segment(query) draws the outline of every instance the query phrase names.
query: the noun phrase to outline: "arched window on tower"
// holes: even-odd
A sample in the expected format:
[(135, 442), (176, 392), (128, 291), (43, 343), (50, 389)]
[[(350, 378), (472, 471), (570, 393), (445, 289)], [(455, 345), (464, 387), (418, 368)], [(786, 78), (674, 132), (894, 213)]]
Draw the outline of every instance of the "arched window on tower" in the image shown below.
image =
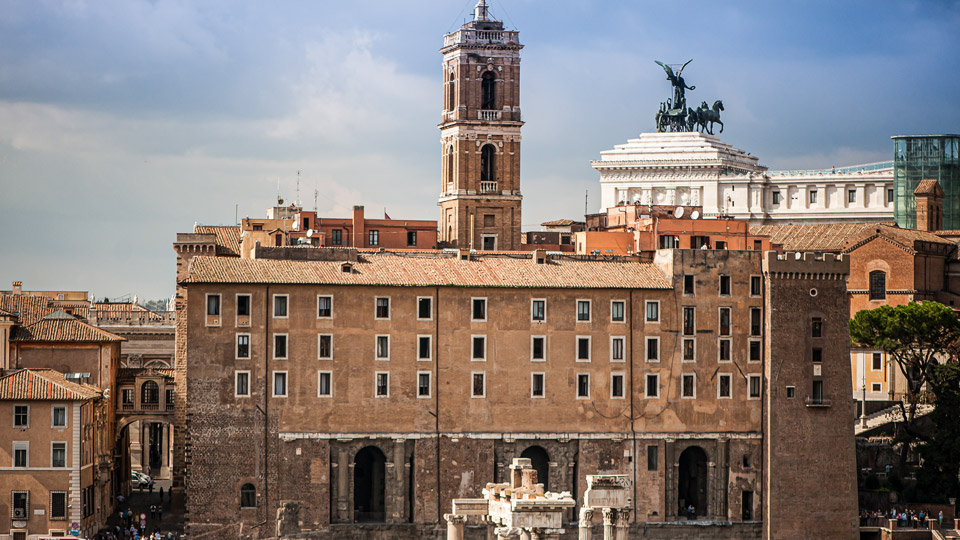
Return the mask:
[(448, 104), (447, 109), (451, 111), (456, 110), (456, 84), (454, 74), (451, 70), (448, 77)]
[(481, 109), (486, 110), (492, 110), (496, 109), (495, 82), (495, 74), (491, 71), (487, 71), (482, 75), (481, 90)]
[(250, 483), (246, 483), (241, 487), (240, 494), (240, 504), (241, 508), (256, 508), (256, 489), (254, 485)]
[[(481, 152), (481, 173), (480, 178), (481, 182), (492, 182), (496, 181), (495, 170), (495, 147), (491, 144), (487, 144), (482, 147)], [(483, 191), (483, 186), (480, 187)]]
[(449, 145), (447, 153), (447, 182), (449, 187), (453, 187), (454, 181), (454, 149), (453, 145)]

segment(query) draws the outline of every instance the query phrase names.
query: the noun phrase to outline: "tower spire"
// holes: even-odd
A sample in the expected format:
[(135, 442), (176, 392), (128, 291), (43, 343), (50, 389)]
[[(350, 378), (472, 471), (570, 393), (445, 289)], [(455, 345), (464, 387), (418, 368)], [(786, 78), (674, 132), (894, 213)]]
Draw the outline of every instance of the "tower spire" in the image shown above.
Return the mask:
[(488, 6), (485, 0), (478, 0), (477, 4), (474, 11), (474, 21), (489, 21)]

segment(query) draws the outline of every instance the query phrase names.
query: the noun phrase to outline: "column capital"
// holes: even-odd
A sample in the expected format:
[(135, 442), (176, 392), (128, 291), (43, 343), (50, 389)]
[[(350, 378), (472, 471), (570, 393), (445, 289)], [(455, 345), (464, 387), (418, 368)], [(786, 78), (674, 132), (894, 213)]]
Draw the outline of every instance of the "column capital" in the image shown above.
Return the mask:
[(594, 512), (594, 509), (590, 507), (581, 507), (579, 515), (579, 525), (582, 527), (588, 527), (592, 525), (592, 521)]
[(451, 514), (444, 514), (444, 519), (449, 523), (453, 523), (458, 524), (465, 523), (467, 518), (465, 515)]
[(611, 508), (603, 508), (602, 511), (603, 521), (604, 525), (612, 525), (614, 521), (615, 517), (615, 511)]

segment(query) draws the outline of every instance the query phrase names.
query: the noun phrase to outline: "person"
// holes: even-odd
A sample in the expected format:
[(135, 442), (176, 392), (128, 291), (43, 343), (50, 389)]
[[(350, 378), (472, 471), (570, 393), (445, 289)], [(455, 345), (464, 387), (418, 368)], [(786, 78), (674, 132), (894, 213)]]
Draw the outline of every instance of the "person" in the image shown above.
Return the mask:
[(159, 491), (160, 500), (162, 503), (164, 494), (164, 490), (163, 486), (160, 486)]
[(689, 520), (690, 519), (695, 519), (696, 515), (696, 511), (694, 505), (690, 504), (687, 508), (687, 512)]
[(150, 517), (151, 519), (155, 519), (156, 515), (156, 507), (155, 505), (151, 505), (149, 508), (150, 512)]
[(157, 506), (157, 517), (159, 521), (162, 521), (163, 512), (163, 508), (162, 504)]
[(942, 529), (943, 517), (943, 513), (941, 509), (938, 514), (938, 522)]

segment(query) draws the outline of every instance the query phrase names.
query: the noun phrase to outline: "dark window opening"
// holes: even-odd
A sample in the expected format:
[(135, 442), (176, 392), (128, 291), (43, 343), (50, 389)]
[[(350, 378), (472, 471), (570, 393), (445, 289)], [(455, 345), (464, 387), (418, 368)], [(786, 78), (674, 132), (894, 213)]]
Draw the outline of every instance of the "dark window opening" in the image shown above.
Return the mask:
[(418, 319), (430, 319), (432, 316), (432, 298), (427, 297), (423, 298), (418, 298)]
[(250, 316), (250, 295), (237, 295), (237, 316)]
[(647, 446), (647, 471), (654, 471), (658, 470), (658, 446)]
[(481, 109), (488, 110), (496, 109), (496, 91), (495, 74), (491, 71), (487, 71), (482, 75), (481, 86)]
[(683, 278), (683, 294), (690, 295), (695, 294), (694, 275), (684, 275)]
[(520, 457), (530, 459), (532, 467), (537, 473), (536, 483), (543, 484), (544, 491), (548, 491), (550, 483), (549, 480), (549, 465), (550, 461), (549, 456), (545, 449), (539, 446), (530, 446), (522, 452)]
[(407, 234), (407, 245), (410, 246), (416, 246), (417, 244), (417, 232), (415, 231), (408, 231)]
[(385, 497), (386, 477), (385, 472), (386, 459), (382, 451), (375, 447), (368, 446), (358, 452), (355, 459), (354, 474), (354, 522), (385, 522)]
[(495, 148), (491, 143), (483, 146), (481, 153), (480, 181), (485, 182), (492, 182), (498, 180), (495, 176)]
[(692, 446), (682, 452), (679, 459), (678, 484), (678, 494), (679, 514), (691, 519), (706, 515), (707, 511), (707, 456), (703, 449), (697, 446)]
[(869, 296), (870, 300), (882, 300), (886, 298), (886, 277), (885, 272), (877, 270), (869, 273)]

